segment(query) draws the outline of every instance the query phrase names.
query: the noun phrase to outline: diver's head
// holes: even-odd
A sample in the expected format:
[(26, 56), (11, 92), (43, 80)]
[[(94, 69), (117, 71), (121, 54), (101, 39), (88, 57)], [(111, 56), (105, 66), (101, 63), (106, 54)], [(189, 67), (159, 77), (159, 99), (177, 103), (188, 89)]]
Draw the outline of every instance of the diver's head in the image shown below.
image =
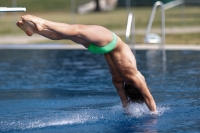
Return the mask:
[(127, 96), (128, 96), (129, 100), (127, 101), (130, 103), (144, 103), (144, 98), (138, 89), (132, 85), (128, 85), (124, 84), (125, 91)]

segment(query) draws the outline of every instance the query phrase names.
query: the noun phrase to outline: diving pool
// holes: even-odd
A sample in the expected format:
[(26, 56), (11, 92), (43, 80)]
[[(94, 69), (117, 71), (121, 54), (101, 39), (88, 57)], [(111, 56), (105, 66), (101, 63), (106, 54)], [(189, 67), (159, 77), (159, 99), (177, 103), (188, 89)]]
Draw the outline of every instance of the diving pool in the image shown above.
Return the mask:
[(200, 132), (200, 51), (188, 50), (166, 50), (167, 61), (163, 61), (161, 52), (154, 50), (136, 50), (136, 56), (138, 68), (145, 77), (157, 104), (159, 114), (156, 116), (152, 116), (145, 105), (132, 104), (129, 108), (131, 115), (126, 115), (121, 106), (120, 100), (112, 83), (110, 74), (106, 63), (102, 55), (93, 54), (85, 50), (30, 50), (14, 50), (9, 49), (5, 50), (0, 50), (0, 132), (25, 133), (80, 133), (97, 133), (101, 132), (108, 133), (159, 132), (191, 132), (195, 133)]

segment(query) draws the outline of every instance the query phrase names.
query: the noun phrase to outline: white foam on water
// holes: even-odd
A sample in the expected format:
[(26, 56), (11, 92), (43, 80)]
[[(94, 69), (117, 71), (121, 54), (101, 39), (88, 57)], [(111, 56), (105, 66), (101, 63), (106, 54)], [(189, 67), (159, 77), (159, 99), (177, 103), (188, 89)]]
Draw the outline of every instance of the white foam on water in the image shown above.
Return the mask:
[[(85, 109), (87, 110), (82, 110), (79, 112), (69, 112), (58, 114), (50, 114), (47, 116), (37, 118), (33, 119), (25, 118), (27, 119), (16, 120), (12, 119), (7, 121), (1, 121), (0, 131), (20, 130), (32, 129), (49, 127), (54, 126), (70, 125), (83, 123), (90, 122), (95, 122), (101, 120), (105, 121), (106, 120), (113, 120), (111, 119), (119, 120), (115, 118), (115, 117), (124, 113), (125, 112), (131, 116), (132, 117), (136, 117), (136, 118), (140, 117), (144, 117), (148, 115), (152, 115), (152, 111), (151, 113), (148, 108), (145, 104), (141, 104), (133, 103), (135, 104), (130, 104), (125, 110), (121, 105), (121, 104), (114, 106), (107, 110), (105, 110), (106, 112), (102, 113), (102, 110), (101, 113), (97, 110), (91, 110)], [(157, 106), (157, 116), (161, 116), (165, 111), (169, 109), (168, 107), (161, 106)], [(112, 113), (116, 114), (118, 115), (112, 115)]]
[(38, 120), (31, 122), (27, 125), (25, 125), (22, 129), (22, 130), (36, 128), (40, 128), (53, 126), (57, 126), (68, 125), (84, 123), (90, 121), (94, 121), (98, 120), (98, 116), (94, 115), (95, 114), (90, 114), (90, 113), (86, 111), (84, 112), (78, 113), (70, 115), (68, 115), (63, 118), (60, 117), (60, 116), (56, 118), (47, 118), (46, 120), (44, 119)]
[(157, 106), (157, 111), (156, 113), (154, 112), (149, 111), (148, 106), (147, 108), (146, 104), (132, 103), (133, 104), (129, 104), (129, 106), (125, 109), (127, 113), (134, 117), (141, 117), (149, 115), (153, 115), (160, 116), (167, 110), (170, 108), (162, 106)]
[(88, 120), (88, 116), (79, 114), (77, 114), (71, 117), (61, 118), (62, 119), (58, 118), (53, 118), (53, 117), (46, 120), (44, 119), (45, 120), (40, 119), (42, 120), (39, 119), (32, 122), (28, 122), (30, 123), (28, 125), (24, 125), (23, 129), (22, 127), (23, 131), (25, 129), (36, 128), (40, 128), (52, 126), (57, 126), (68, 125), (82, 123), (86, 122)]
[(157, 105), (157, 111), (156, 113), (149, 111), (148, 106), (147, 108), (146, 104), (133, 103), (129, 104), (124, 110), (123, 107), (121, 105), (113, 106), (112, 111), (115, 112), (121, 111), (119, 112), (126, 111), (124, 112), (133, 117), (140, 118), (138, 117), (143, 117), (148, 115), (152, 115), (161, 116), (165, 111), (169, 109), (168, 107)]
[(52, 114), (50, 117), (46, 116), (38, 118), (32, 119), (10, 120), (2, 122), (1, 121), (0, 132), (3, 131), (18, 130), (22, 130), (31, 129), (48, 127), (55, 126), (69, 125), (78, 124), (82, 123), (95, 121), (99, 119), (100, 118), (98, 115), (98, 111), (84, 110), (85, 111), (77, 112), (72, 112), (74, 113), (69, 112), (65, 114), (55, 115)]

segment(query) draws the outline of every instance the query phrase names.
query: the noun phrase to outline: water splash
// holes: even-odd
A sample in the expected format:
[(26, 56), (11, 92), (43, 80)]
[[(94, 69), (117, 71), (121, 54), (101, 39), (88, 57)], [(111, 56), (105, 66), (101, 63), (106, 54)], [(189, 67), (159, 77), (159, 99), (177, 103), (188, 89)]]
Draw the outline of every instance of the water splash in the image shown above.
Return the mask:
[(125, 109), (127, 113), (134, 117), (138, 118), (139, 117), (143, 117), (148, 115), (152, 115), (161, 116), (165, 111), (169, 109), (168, 107), (161, 106), (157, 106), (157, 112), (156, 114), (150, 111), (149, 110), (147, 106), (145, 105), (147, 104), (143, 104), (133, 103), (132, 104), (128, 104), (130, 105)]
[(2, 121), (0, 121), (0, 132), (3, 131), (12, 131), (21, 130), (34, 129), (48, 127), (55, 126), (70, 125), (83, 123), (90, 122), (98, 120), (100, 116), (98, 116), (98, 111), (85, 110), (80, 112), (76, 112), (70, 113), (70, 112), (62, 114), (49, 114), (52, 116), (47, 115), (43, 117), (38, 117), (33, 119), (31, 118), (17, 119), (19, 118), (13, 118)]
[[(42, 117), (37, 117), (33, 118), (32, 116), (28, 117), (17, 117), (4, 119), (0, 120), (0, 132), (3, 131), (8, 131), (25, 130), (41, 128), (56, 126), (70, 125), (79, 124), (90, 122), (96, 122), (98, 121), (99, 123), (103, 122), (107, 122), (112, 123), (112, 122), (116, 123), (116, 121), (125, 121), (130, 118), (133, 117), (137, 118), (146, 116), (151, 115), (151, 113), (145, 104), (139, 104), (133, 103), (135, 104), (130, 104), (126, 109), (126, 111), (131, 117), (124, 115), (124, 110), (120, 103), (119, 105), (114, 106), (103, 109), (105, 110), (87, 109), (83, 110), (74, 112), (68, 111), (70, 112), (65, 112), (59, 113), (61, 112), (53, 113), (48, 113)], [(158, 113), (157, 115), (159, 116), (163, 114), (168, 108), (169, 107), (157, 106)]]
[(90, 118), (88, 114), (73, 114), (71, 117), (69, 116), (66, 117), (66, 116), (63, 118), (58, 117), (56, 118), (47, 118), (39, 119), (29, 123), (29, 124), (23, 126), (25, 127), (22, 127), (22, 130), (35, 128), (41, 128), (45, 127), (56, 126), (69, 125), (83, 123), (89, 120), (89, 118)]

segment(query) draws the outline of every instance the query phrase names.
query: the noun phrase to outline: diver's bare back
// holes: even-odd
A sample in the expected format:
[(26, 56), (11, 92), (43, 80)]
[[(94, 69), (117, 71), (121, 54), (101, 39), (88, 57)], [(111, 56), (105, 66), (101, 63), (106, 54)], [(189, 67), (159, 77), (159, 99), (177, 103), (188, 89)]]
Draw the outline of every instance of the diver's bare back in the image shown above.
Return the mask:
[[(113, 64), (114, 62), (115, 66), (120, 74), (121, 76), (122, 74), (123, 78), (126, 78), (132, 75), (133, 75), (138, 72), (136, 64), (136, 61), (134, 56), (131, 50), (128, 45), (123, 42), (119, 39), (118, 42), (116, 49), (111, 52), (110, 53), (111, 56), (115, 58), (111, 58), (113, 59)], [(126, 80), (128, 80), (127, 78)]]

